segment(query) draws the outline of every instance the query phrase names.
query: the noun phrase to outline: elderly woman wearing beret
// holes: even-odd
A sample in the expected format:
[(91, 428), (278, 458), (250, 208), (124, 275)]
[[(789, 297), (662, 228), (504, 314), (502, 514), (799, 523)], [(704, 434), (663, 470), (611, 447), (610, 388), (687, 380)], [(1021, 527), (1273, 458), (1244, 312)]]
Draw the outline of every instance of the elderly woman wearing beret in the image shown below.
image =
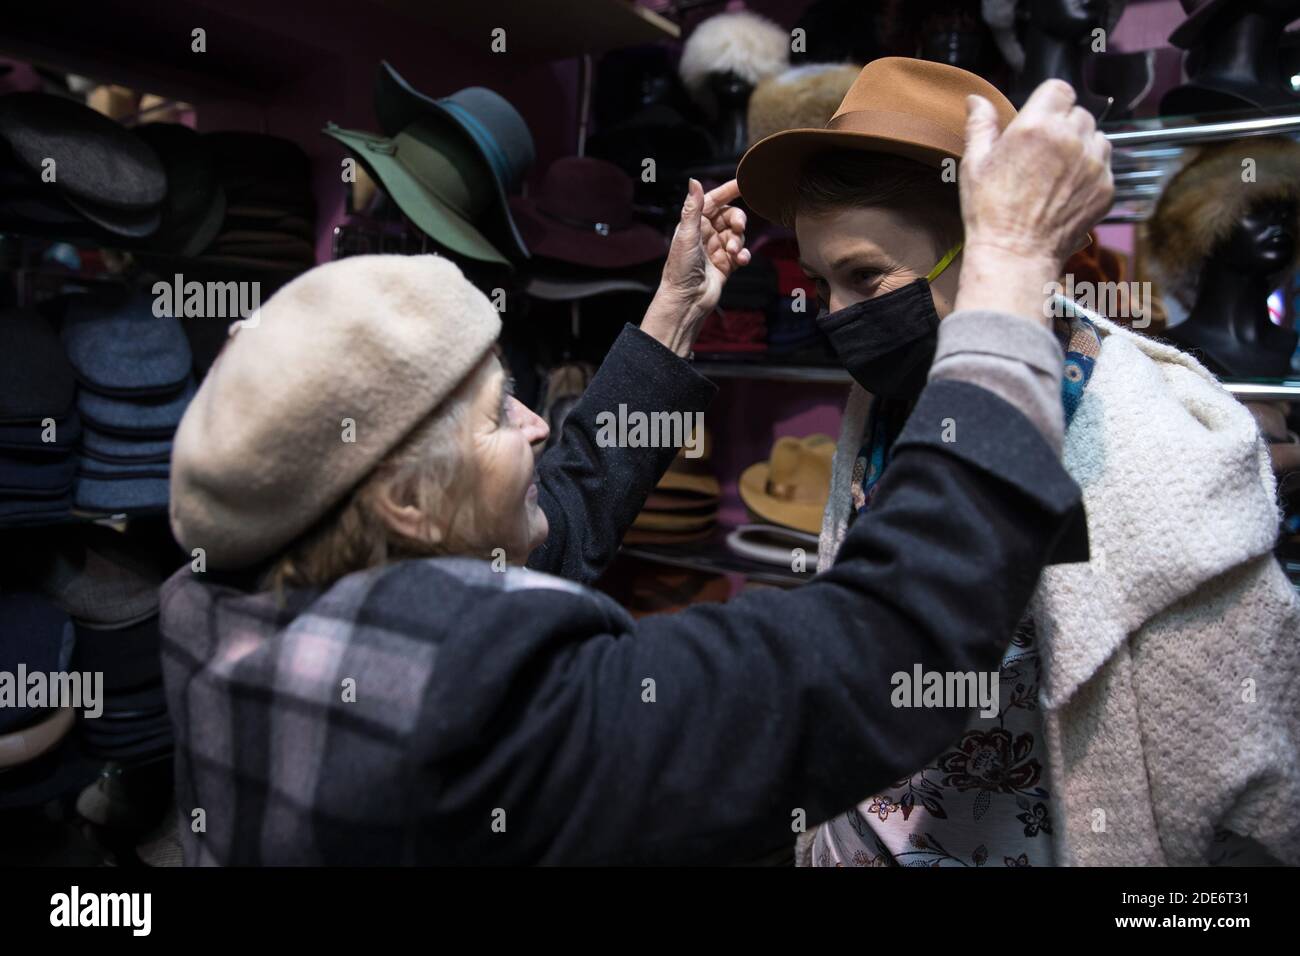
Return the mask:
[[(195, 558), (163, 587), (164, 666), (170, 712), (176, 725), (178, 806), (188, 864), (735, 862), (770, 850), (916, 766), (951, 739), (967, 718), (963, 707), (909, 711), (890, 704), (896, 671), (971, 672), (996, 667), (1042, 568), (1077, 515), (1079, 490), (1059, 465), (1061, 350), (1036, 311), (1023, 309), (993, 271), (963, 282), (952, 323), (972, 322), (999, 338), (941, 352), (877, 494), (874, 514), (849, 532), (834, 569), (792, 592), (764, 591), (639, 621), (592, 588), (675, 449), (601, 447), (595, 418), (605, 410), (702, 412), (715, 390), (684, 358), (731, 269), (748, 260), (734, 182), (707, 196), (693, 182), (656, 297), (639, 328), (626, 326), (550, 452), (535, 458), (548, 426), (513, 397), (495, 346), (498, 312), (445, 258), (361, 257), (322, 265), (285, 287), (230, 339), (179, 426), (173, 463), (171, 521), (176, 537)], [(1004, 132), (985, 129), (962, 167), (968, 256), (1006, 263), (1026, 241), (1043, 254), (1023, 267), (1045, 283), (1107, 206), (1113, 188), (1099, 137), (1063, 121), (1071, 105), (1050, 91)]]

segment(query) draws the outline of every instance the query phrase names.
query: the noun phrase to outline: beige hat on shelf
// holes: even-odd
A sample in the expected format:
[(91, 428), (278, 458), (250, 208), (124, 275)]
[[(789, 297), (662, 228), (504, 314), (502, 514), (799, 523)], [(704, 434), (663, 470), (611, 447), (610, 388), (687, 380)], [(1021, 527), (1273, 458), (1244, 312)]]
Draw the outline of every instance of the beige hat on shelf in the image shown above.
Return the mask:
[(720, 493), (720, 485), (714, 473), (711, 458), (713, 443), (711, 434), (706, 427), (699, 440), (699, 453), (695, 458), (687, 457), (685, 448), (680, 450), (654, 489), (658, 492), (672, 492), (695, 495), (716, 499)]
[(836, 442), (826, 434), (815, 434), (803, 438), (781, 437), (773, 445), (768, 460), (753, 464), (742, 472), (739, 482), (739, 494), (745, 505), (755, 514), (766, 521), (812, 534), (819, 533), (830, 487), (831, 465)]
[(334, 506), (451, 393), (490, 351), (500, 331), (499, 313), (449, 259), (434, 256), (375, 255), (349, 258), (318, 266), (281, 288), (249, 321), (238, 323), (188, 408), (176, 433), (171, 470), (171, 525), (185, 551), (204, 548), (208, 569), (246, 568), (274, 556)]

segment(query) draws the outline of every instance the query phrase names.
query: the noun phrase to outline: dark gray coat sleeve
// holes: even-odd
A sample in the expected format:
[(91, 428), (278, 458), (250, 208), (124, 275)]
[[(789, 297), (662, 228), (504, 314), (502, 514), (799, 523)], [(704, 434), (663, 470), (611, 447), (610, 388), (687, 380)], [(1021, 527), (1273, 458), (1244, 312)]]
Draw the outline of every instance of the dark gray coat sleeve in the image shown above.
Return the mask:
[(603, 412), (618, 413), (620, 402), (631, 412), (677, 412), (692, 419), (706, 408), (718, 388), (658, 341), (630, 324), (625, 327), (583, 395), (567, 416), (559, 442), (542, 456), (538, 466), (539, 502), (551, 526), (546, 542), (530, 555), (526, 566), (584, 583), (593, 582), (607, 567), (644, 502), (675, 456), (677, 448), (599, 447), (597, 417)]
[[(898, 709), (890, 703), (895, 671), (994, 671), (1035, 587), (1040, 571), (1079, 503), (1081, 493), (1033, 425), (1011, 405), (976, 385), (941, 380), (928, 385), (898, 442), (870, 513), (853, 524), (834, 567), (796, 591), (751, 591), (723, 605), (705, 605), (636, 622), (596, 597), (551, 589), (488, 593), (465, 603), (475, 622), (442, 645), (426, 706), (437, 721), (436, 742), (423, 758), (431, 773), (421, 801), (421, 857), (436, 862), (735, 862), (791, 841), (799, 814), (812, 827), (923, 764), (958, 735), (970, 715), (966, 709)], [(506, 812), (507, 832), (494, 832), (488, 824), (497, 808)], [(949, 419), (956, 421), (957, 443), (943, 441)]]

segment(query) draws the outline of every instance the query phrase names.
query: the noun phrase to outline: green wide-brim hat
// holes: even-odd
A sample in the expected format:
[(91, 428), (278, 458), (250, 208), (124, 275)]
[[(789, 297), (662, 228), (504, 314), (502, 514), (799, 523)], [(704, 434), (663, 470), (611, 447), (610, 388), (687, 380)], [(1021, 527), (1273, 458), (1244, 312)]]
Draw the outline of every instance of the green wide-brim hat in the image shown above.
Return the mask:
[(495, 181), (468, 152), (464, 143), (439, 135), (431, 125), (416, 120), (392, 138), (361, 131), (343, 129), (331, 123), (323, 132), (345, 145), (361, 161), (406, 216), (426, 235), (452, 252), (477, 261), (513, 267), (511, 261), (476, 224), (492, 219), (498, 199)]

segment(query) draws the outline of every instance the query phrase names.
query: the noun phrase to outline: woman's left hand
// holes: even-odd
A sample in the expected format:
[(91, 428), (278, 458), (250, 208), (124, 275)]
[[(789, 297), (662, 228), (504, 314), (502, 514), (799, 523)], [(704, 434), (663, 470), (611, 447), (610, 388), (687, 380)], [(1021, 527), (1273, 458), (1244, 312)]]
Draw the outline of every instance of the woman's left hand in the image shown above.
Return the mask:
[(674, 233), (658, 290), (641, 324), (641, 329), (681, 356), (689, 354), (703, 322), (716, 306), (727, 278), (737, 269), (749, 263), (751, 256), (745, 245), (746, 216), (743, 211), (728, 204), (739, 196), (738, 184), (734, 179), (705, 194), (698, 180), (691, 179), (679, 222)]

